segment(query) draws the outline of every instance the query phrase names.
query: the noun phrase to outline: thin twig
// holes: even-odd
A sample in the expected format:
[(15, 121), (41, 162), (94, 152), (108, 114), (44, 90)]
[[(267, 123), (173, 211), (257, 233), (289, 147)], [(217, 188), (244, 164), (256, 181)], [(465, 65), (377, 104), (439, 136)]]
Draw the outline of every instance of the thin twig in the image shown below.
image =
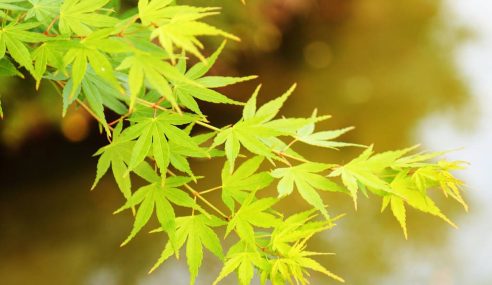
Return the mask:
[(282, 151), (272, 150), (274, 153), (283, 158), (285, 158), (285, 157), (301, 162), (306, 163), (310, 162), (305, 159), (294, 156), (289, 154)]
[(213, 192), (222, 188), (222, 186), (219, 186), (212, 188), (202, 191), (198, 192), (202, 195), (205, 194), (212, 192)]
[(59, 18), (59, 15), (57, 15), (50, 23), (46, 29), (44, 33), (47, 36), (51, 35), (50, 34), (50, 32), (52, 28), (56, 22)]
[[(222, 217), (226, 220), (227, 220), (230, 218), (220, 210), (210, 202), (202, 196), (201, 195), (201, 194), (186, 183), (185, 182), (184, 187), (191, 192), (194, 197), (199, 199), (208, 206), (216, 212)], [(169, 170), (167, 172), (174, 176), (176, 176), (176, 174)]]
[[(137, 98), (136, 102), (148, 107), (154, 108), (171, 113), (178, 114), (180, 114), (179, 113), (170, 109), (165, 108), (155, 103), (150, 102), (140, 98)], [(202, 121), (195, 121), (195, 123), (202, 126), (215, 131), (219, 131), (222, 129), (213, 126), (209, 124)]]

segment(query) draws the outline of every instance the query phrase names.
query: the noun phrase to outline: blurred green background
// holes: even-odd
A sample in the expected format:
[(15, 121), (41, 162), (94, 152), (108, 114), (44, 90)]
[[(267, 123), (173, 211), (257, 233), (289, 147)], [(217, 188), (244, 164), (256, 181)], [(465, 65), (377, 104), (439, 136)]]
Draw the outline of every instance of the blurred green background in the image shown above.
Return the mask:
[[(484, 0), (460, 1), (456, 0), (438, 1), (411, 0), (397, 1), (375, 0), (248, 0), (246, 7), (235, 1), (206, 1), (224, 7), (222, 16), (211, 20), (242, 37), (242, 43), (230, 43), (220, 63), (212, 72), (233, 75), (258, 74), (264, 87), (261, 99), (265, 101), (280, 94), (295, 81), (300, 86), (285, 106), (284, 115), (309, 116), (315, 107), (320, 114), (331, 114), (334, 118), (322, 124), (322, 128), (358, 127), (344, 139), (355, 143), (372, 144), (380, 151), (422, 143), (425, 150), (465, 148), (450, 155), (452, 159), (470, 160), (472, 166), (460, 175), (468, 184), (466, 195), (471, 207), (470, 213), (465, 213), (449, 200), (443, 200), (438, 203), (461, 228), (453, 229), (436, 218), (409, 211), (409, 240), (405, 241), (397, 222), (387, 213), (379, 214), (379, 200), (363, 198), (356, 213), (347, 197), (332, 195), (325, 196), (331, 214), (348, 213), (335, 229), (320, 235), (311, 242), (312, 249), (338, 253), (320, 260), (329, 269), (343, 276), (349, 285), (385, 284), (492, 285), (492, 223), (490, 170), (492, 166), (492, 129), (490, 125), (492, 114), (492, 4)], [(96, 159), (90, 156), (107, 142), (98, 132), (97, 126), (83, 110), (74, 108), (62, 120), (60, 100), (47, 83), (36, 93), (32, 84), (0, 77), (0, 91), (5, 117), (0, 126), (0, 284), (85, 284), (89, 285), (136, 284), (189, 284), (185, 260), (168, 262), (152, 275), (145, 274), (157, 258), (165, 243), (160, 236), (142, 234), (124, 248), (118, 247), (131, 228), (131, 214), (110, 214), (124, 202), (112, 178), (107, 176), (93, 193), (88, 191), (95, 175)], [(210, 120), (220, 126), (238, 119), (240, 109), (228, 106), (208, 106)], [(343, 162), (353, 158), (359, 150), (347, 149), (339, 152), (312, 152), (307, 155), (318, 160)], [(206, 256), (197, 284), (210, 284), (222, 266), (212, 257)], [(195, 165), (198, 173), (210, 177), (210, 187), (218, 184), (220, 166), (199, 160)], [(229, 96), (245, 101), (259, 80), (224, 90)], [(304, 209), (295, 196), (281, 203), (288, 211)], [(336, 284), (314, 274), (312, 284)], [(236, 279), (230, 278), (223, 284), (236, 284)], [(182, 2), (205, 4), (199, 0)]]

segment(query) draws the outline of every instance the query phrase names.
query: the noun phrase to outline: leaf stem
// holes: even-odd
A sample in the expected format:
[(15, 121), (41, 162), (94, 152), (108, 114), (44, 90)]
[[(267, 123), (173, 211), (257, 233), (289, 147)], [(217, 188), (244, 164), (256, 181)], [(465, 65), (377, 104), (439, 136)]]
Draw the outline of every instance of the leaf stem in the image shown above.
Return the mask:
[[(220, 210), (210, 202), (201, 195), (200, 192), (197, 191), (186, 183), (185, 182), (184, 187), (191, 192), (194, 197), (199, 199), (208, 206), (221, 216), (223, 218), (228, 221), (229, 217)], [(174, 176), (176, 176), (176, 174), (169, 170), (167, 172)]]
[[(191, 215), (194, 216), (195, 214), (195, 206), (194, 208), (193, 206)], [(194, 199), (195, 205), (197, 201), (197, 196), (195, 196)]]
[(50, 23), (46, 29), (44, 33), (46, 36), (50, 36), (51, 35), (50, 32), (56, 22), (59, 18), (60, 17), (58, 14), (57, 16), (53, 18), (53, 19)]
[[(137, 103), (139, 103), (142, 105), (153, 108), (168, 112), (176, 114), (180, 114), (180, 113), (166, 108), (159, 105), (140, 98), (137, 98)], [(221, 129), (204, 122), (199, 120), (198, 119), (195, 123), (209, 129), (216, 131), (220, 131)]]
[(205, 190), (199, 192), (200, 194), (201, 195), (213, 192), (222, 188), (222, 186), (219, 186)]
[(298, 157), (291, 155), (282, 151), (272, 150), (272, 152), (273, 152), (279, 156), (283, 158), (288, 158), (301, 162), (306, 163), (310, 162), (308, 160)]
[(287, 151), (294, 143), (298, 141), (298, 139), (296, 138), (293, 140), (287, 145), (285, 147), (282, 151), (283, 152)]

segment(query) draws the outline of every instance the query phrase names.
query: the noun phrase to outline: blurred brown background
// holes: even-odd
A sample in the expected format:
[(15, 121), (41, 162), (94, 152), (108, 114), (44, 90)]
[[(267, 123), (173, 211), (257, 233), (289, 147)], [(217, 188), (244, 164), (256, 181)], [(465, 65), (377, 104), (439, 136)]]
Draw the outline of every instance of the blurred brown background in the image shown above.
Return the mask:
[[(284, 114), (292, 116), (309, 116), (315, 107), (322, 114), (331, 114), (334, 118), (322, 124), (322, 128), (358, 127), (344, 138), (356, 143), (373, 144), (380, 151), (422, 143), (425, 150), (465, 148), (461, 151), (451, 154), (452, 158), (471, 161), (472, 165), (462, 176), (469, 185), (467, 195), (471, 205), (471, 212), (466, 214), (450, 201), (439, 201), (440, 205), (461, 228), (455, 231), (436, 218), (409, 211), (409, 240), (405, 241), (398, 225), (388, 213), (379, 214), (380, 200), (363, 198), (356, 213), (347, 197), (327, 196), (330, 213), (348, 213), (335, 229), (314, 239), (311, 245), (314, 249), (338, 253), (321, 260), (329, 269), (343, 276), (349, 285), (386, 284), (426, 284), (439, 285), (462, 284), (492, 285), (491, 257), (492, 215), (486, 204), (492, 202), (490, 173), (492, 157), (489, 147), (492, 143), (490, 122), (492, 103), (492, 24), (492, 5), (484, 0), (461, 1), (305, 0), (249, 0), (245, 7), (237, 1), (205, 1), (223, 7), (223, 15), (211, 20), (243, 38), (241, 43), (229, 43), (220, 63), (211, 72), (234, 75), (260, 74), (260, 80), (224, 90), (230, 96), (244, 101), (260, 81), (264, 86), (260, 101), (279, 95), (295, 81), (300, 86), (285, 106)], [(145, 274), (159, 255), (165, 243), (159, 236), (142, 234), (121, 250), (119, 245), (131, 228), (131, 217), (125, 213), (114, 217), (111, 213), (124, 202), (110, 176), (105, 178), (95, 192), (88, 191), (95, 175), (96, 159), (90, 156), (106, 142), (98, 133), (97, 126), (83, 110), (75, 108), (62, 120), (60, 100), (46, 83), (37, 95), (32, 84), (0, 77), (0, 93), (6, 117), (0, 124), (0, 284), (177, 284), (188, 284), (185, 260), (167, 263), (151, 276)], [(226, 106), (210, 106), (208, 114), (212, 122), (221, 125), (238, 119), (240, 109)], [(210, 284), (221, 266), (213, 257), (207, 256), (197, 284)], [(308, 157), (345, 162), (356, 155), (358, 150), (347, 149), (340, 152), (310, 152)], [(211, 177), (211, 186), (218, 184), (217, 168), (197, 161), (197, 172)], [(312, 284), (336, 284), (314, 274)], [(293, 198), (283, 206), (303, 209)], [(179, 2), (205, 4), (199, 0)], [(223, 284), (235, 284), (233, 277)], [(219, 41), (212, 40), (209, 45), (216, 46)]]

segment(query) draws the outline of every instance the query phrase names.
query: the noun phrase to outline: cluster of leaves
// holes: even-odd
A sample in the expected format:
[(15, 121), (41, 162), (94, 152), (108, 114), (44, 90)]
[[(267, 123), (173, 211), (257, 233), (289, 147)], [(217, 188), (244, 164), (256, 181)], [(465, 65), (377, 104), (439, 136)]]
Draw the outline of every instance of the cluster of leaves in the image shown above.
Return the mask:
[[(240, 284), (250, 284), (256, 271), (262, 282), (308, 284), (309, 271), (320, 272), (339, 281), (344, 280), (319, 264), (313, 257), (323, 254), (307, 250), (307, 243), (313, 235), (332, 228), (337, 218), (330, 217), (320, 192), (341, 192), (352, 198), (356, 207), (359, 194), (381, 196), (384, 210), (388, 205), (407, 236), (405, 206), (436, 216), (453, 225), (431, 199), (430, 192), (435, 188), (467, 207), (461, 195), (462, 183), (450, 173), (465, 166), (462, 162), (434, 161), (444, 153), (414, 153), (414, 148), (375, 154), (372, 147), (334, 141), (352, 128), (315, 132), (316, 124), (329, 118), (315, 113), (305, 118), (285, 118), (278, 115), (282, 106), (295, 89), (295, 84), (281, 96), (257, 107), (260, 85), (246, 103), (227, 97), (215, 89), (249, 80), (256, 77), (207, 76), (222, 51), (225, 43), (207, 58), (201, 52), (203, 45), (198, 36), (218, 36), (234, 40), (236, 37), (204, 22), (205, 17), (217, 14), (218, 8), (180, 5), (171, 0), (139, 0), (136, 9), (123, 13), (115, 13), (114, 0), (0, 0), (0, 76), (23, 76), (29, 73), (36, 81), (36, 86), (47, 81), (58, 91), (63, 102), (63, 116), (72, 104), (85, 108), (99, 123), (110, 142), (96, 153), (99, 158), (94, 186), (110, 169), (126, 201), (116, 213), (127, 210), (134, 214), (133, 228), (122, 246), (131, 241), (155, 217), (160, 226), (153, 231), (166, 235), (167, 243), (152, 271), (173, 255), (178, 258), (186, 242), (186, 257), (193, 285), (202, 264), (204, 247), (223, 261), (224, 265), (214, 285), (233, 272), (237, 273)], [(328, 149), (355, 147), (364, 149), (360, 156), (343, 165), (311, 161), (293, 149), (298, 143)], [(237, 123), (221, 128), (210, 125), (199, 101), (243, 106), (242, 117)], [(221, 175), (222, 185), (206, 190), (196, 190), (200, 177), (194, 173), (190, 161), (197, 158), (224, 162)], [(279, 201), (292, 195), (295, 188), (309, 210), (286, 217), (273, 208)], [(275, 183), (279, 194), (270, 197), (264, 189)], [(220, 192), (221, 203), (210, 203), (209, 193)], [(222, 239), (230, 239), (233, 244), (224, 254)], [(145, 185), (135, 190), (132, 184), (138, 178)], [(118, 115), (116, 120), (108, 123), (107, 114)]]

